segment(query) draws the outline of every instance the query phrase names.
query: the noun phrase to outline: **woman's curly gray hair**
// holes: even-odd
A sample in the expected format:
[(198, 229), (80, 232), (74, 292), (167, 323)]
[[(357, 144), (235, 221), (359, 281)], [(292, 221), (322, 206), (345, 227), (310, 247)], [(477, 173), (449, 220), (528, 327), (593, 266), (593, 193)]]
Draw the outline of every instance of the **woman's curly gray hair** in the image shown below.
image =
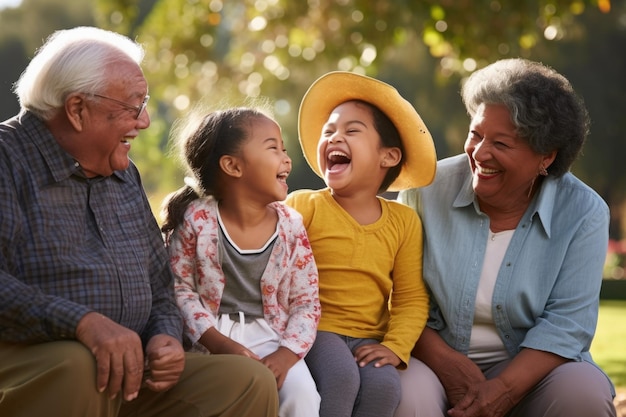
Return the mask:
[(589, 132), (589, 115), (582, 99), (576, 93), (567, 79), (551, 68), (537, 62), (518, 58), (500, 60), (473, 73), (463, 85), (461, 93), (463, 101), (470, 116), (474, 115), (480, 104), (500, 104), (507, 107), (519, 137), (526, 140), (534, 151), (540, 154), (546, 154), (552, 151), (557, 151), (556, 158), (548, 169), (549, 175), (561, 176), (570, 170), (571, 166), (579, 155)]

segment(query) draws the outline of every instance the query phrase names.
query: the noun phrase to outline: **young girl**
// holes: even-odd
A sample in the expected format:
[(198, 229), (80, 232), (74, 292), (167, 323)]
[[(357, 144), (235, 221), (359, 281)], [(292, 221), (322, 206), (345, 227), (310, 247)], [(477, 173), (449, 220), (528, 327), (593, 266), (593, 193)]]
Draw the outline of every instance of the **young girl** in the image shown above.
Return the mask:
[(279, 390), (280, 417), (318, 416), (320, 398), (313, 380), (303, 358), (314, 342), (320, 311), (318, 292), (318, 274), (301, 216), (294, 210), (281, 203), (287, 195), (287, 178), (291, 170), (291, 161), (286, 152), (278, 123), (258, 110), (249, 108), (236, 108), (210, 113), (184, 142), (184, 156), (194, 179), (165, 200), (165, 220), (162, 229), (166, 238), (172, 268), (176, 276), (175, 295), (185, 321), (186, 336), (195, 349), (216, 354), (238, 354), (258, 359), (274, 372)]
[(320, 416), (360, 417), (365, 416), (379, 417), (392, 416), (399, 402), (401, 391), (398, 370), (406, 368), (412, 348), (425, 325), (428, 312), (428, 296), (422, 280), (422, 232), (420, 218), (408, 207), (378, 196), (382, 191), (424, 186), (434, 178), (436, 158), (432, 139), (421, 119), (410, 104), (392, 87), (375, 79), (347, 72), (333, 72), (321, 77), (310, 87), (301, 104), (299, 118), (299, 138), (306, 159), (314, 171), (324, 179), (327, 188), (315, 191), (302, 190), (291, 193), (286, 202), (302, 213), (319, 272), (322, 312), (316, 340), (306, 359), (321, 396)]

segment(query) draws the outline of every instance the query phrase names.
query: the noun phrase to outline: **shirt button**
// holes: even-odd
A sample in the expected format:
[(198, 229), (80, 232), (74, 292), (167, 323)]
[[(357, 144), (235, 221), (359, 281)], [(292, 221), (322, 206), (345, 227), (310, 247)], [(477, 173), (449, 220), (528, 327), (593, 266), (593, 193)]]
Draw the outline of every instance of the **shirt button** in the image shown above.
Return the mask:
[(497, 310), (502, 310), (502, 305), (498, 304), (496, 307)]

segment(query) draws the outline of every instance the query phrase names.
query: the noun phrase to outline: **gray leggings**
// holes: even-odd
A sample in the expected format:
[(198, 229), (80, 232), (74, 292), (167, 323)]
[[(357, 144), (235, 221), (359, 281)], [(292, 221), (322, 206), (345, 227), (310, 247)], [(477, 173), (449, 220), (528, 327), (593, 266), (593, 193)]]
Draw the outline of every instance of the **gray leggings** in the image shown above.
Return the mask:
[[(616, 411), (613, 405), (611, 384), (605, 375), (592, 364), (585, 362), (567, 362), (554, 369), (515, 407), (508, 413), (506, 417), (615, 417)], [(423, 362), (411, 357), (408, 369), (400, 372), (403, 392), (402, 399), (394, 417), (447, 417), (446, 411), (449, 407), (443, 387), (434, 373)], [(487, 370), (484, 374), (489, 378), (499, 374), (509, 361), (506, 361)]]
[(352, 352), (356, 348), (362, 345), (376, 343), (380, 343), (373, 339), (359, 339), (343, 336), (328, 332), (319, 331), (313, 346), (305, 358), (306, 362), (317, 385), (321, 398), (320, 417), (392, 417), (400, 399), (400, 381), (398, 371), (391, 364), (375, 369), (373, 362), (363, 367), (359, 367)]

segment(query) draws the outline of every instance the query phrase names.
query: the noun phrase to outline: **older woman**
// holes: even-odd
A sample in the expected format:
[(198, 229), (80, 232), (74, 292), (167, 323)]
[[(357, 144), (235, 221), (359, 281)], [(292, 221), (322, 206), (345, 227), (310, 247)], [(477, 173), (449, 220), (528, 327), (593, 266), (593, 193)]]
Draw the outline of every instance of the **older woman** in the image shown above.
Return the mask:
[(568, 171), (579, 154), (588, 132), (589, 121), (585, 106), (563, 76), (541, 64), (521, 59), (502, 60), (474, 73), (463, 86), (462, 96), (471, 120), (464, 154), (439, 161), (436, 179), (429, 187), (400, 192), (399, 200), (415, 208), (424, 222), (424, 278), (432, 294), (428, 327), (417, 342), (409, 368), (402, 373), (403, 398), (395, 416), (448, 416), (585, 417), (616, 416), (612, 400), (614, 390), (609, 378), (593, 363), (589, 350), (595, 330), (603, 265), (607, 248), (609, 212), (606, 204), (596, 193)]

